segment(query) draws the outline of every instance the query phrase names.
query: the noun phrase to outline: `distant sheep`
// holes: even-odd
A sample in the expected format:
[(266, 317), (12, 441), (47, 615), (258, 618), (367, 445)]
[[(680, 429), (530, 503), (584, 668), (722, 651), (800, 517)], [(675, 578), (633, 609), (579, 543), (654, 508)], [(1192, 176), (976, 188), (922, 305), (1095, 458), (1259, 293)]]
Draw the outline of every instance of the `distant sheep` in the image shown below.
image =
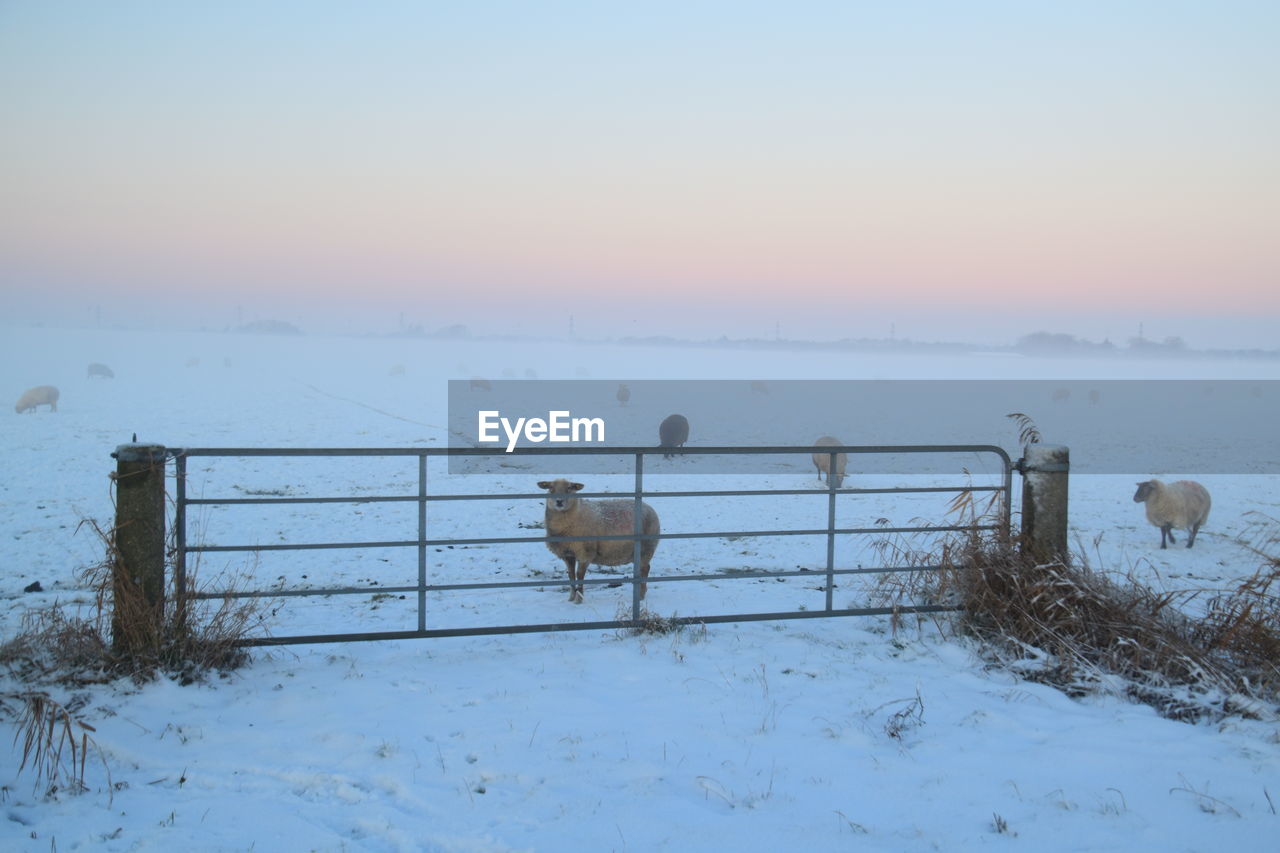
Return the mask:
[(758, 380), (750, 381), (750, 390), (754, 393), (769, 394), (769, 388), (766, 382)]
[(631, 392), (627, 384), (619, 384), (615, 397), (621, 406), (626, 406), (629, 401), (631, 396)]
[(21, 413), (28, 411), (36, 412), (38, 405), (48, 405), (51, 411), (57, 411), (57, 402), (61, 394), (55, 386), (43, 385), (31, 388), (24, 392), (15, 405), (15, 413)]
[[(680, 414), (672, 414), (662, 421), (659, 428), (660, 447), (667, 448), (681, 447), (687, 442), (689, 435), (689, 423), (686, 417)], [(666, 453), (663, 458), (672, 458), (674, 454)]]
[(87, 369), (87, 378), (93, 378), (97, 377), (102, 378), (114, 378), (114, 373), (107, 365), (99, 363), (90, 363)]
[(531, 368), (526, 368), (524, 371), (524, 377), (527, 379), (537, 379), (538, 375), (537, 371)]
[(402, 364), (395, 364), (388, 370), (388, 375), (392, 377), (402, 376), (406, 375), (406, 367)]
[[(583, 484), (560, 479), (538, 482), (538, 487), (549, 492), (546, 499), (545, 528), (547, 537), (634, 535), (634, 499), (589, 500), (581, 499), (574, 494), (584, 488)], [(547, 542), (547, 548), (565, 563), (570, 579), (570, 602), (583, 603), (583, 581), (589, 565), (614, 566), (634, 563), (634, 539), (628, 540)], [(657, 539), (641, 540), (639, 577), (648, 579), (651, 561), (658, 543)], [(659, 515), (646, 503), (642, 503), (642, 534), (656, 537), (660, 532)], [(647, 591), (647, 584), (641, 582), (639, 596), (643, 600)]]
[(1146, 503), (1146, 515), (1149, 522), (1161, 529), (1161, 549), (1167, 548), (1166, 540), (1176, 544), (1172, 529), (1177, 528), (1189, 531), (1187, 548), (1191, 548), (1194, 544), (1198, 531), (1208, 517), (1212, 501), (1207, 490), (1198, 482), (1186, 480), (1166, 484), (1154, 479), (1140, 482), (1133, 498), (1134, 502)]
[[(832, 475), (830, 471), (831, 454), (827, 452), (813, 452), (812, 459), (818, 472), (818, 479), (822, 481), (822, 475), (826, 472), (828, 484), (832, 483)], [(834, 488), (840, 488), (846, 473), (847, 461), (847, 454), (842, 452), (836, 455), (836, 470), (834, 476)], [(837, 438), (830, 436), (823, 436), (815, 441), (815, 448), (841, 446), (843, 442)]]
[(469, 390), (478, 390), (491, 391), (492, 389), (490, 382), (484, 378), (478, 377), (472, 377), (469, 382)]

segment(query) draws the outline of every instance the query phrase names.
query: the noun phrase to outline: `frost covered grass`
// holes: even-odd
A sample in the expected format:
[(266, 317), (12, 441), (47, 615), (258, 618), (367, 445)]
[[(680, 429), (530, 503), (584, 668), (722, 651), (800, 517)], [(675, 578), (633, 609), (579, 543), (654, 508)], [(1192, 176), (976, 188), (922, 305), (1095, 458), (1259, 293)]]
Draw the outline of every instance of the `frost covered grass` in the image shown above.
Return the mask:
[[(106, 551), (102, 559), (79, 572), (78, 585), (91, 595), (90, 603), (70, 606), (58, 601), (24, 611), (20, 630), (0, 644), (0, 664), (24, 681), (81, 685), (127, 677), (141, 682), (163, 674), (188, 684), (211, 671), (228, 672), (248, 662), (244, 641), (264, 633), (268, 608), (262, 599), (235, 599), (236, 579), (216, 578), (212, 585), (227, 595), (200, 600), (180, 595), (172, 567), (166, 569), (167, 588), (159, 630), (150, 629), (150, 605), (136, 582), (131, 582), (127, 573), (113, 571), (118, 558), (112, 536), (91, 520), (87, 521)], [(205, 587), (197, 570), (187, 573), (188, 592), (201, 592)]]
[[(133, 679), (102, 674), (62, 684), (43, 668), (0, 674), (0, 692), (44, 692), (56, 739), (69, 723), (82, 780), (52, 789), (22, 766), (22, 741), (0, 747), (0, 847), (18, 850), (296, 849), (393, 851), (848, 849), (927, 851), (1016, 843), (1038, 850), (1268, 849), (1275, 835), (1280, 746), (1273, 706), (1176, 722), (1115, 689), (1068, 692), (990, 660), (979, 643), (929, 619), (910, 631), (889, 617), (700, 625), (679, 620), (731, 607), (812, 608), (822, 599), (821, 578), (753, 579), (651, 583), (642, 629), (257, 649), (226, 677)], [(0, 590), (0, 638), (18, 638), (28, 615), (56, 607), (95, 614), (97, 589), (76, 570), (102, 560), (103, 544), (80, 519), (110, 523), (109, 453), (132, 436), (172, 446), (392, 446), (444, 441), (444, 380), (529, 365), (546, 377), (573, 377), (587, 363), (593, 376), (630, 380), (635, 348), (201, 335), (122, 336), (42, 330), (5, 336), (0, 377), (17, 390), (47, 380), (63, 389), (58, 411), (0, 421), (12, 476), (0, 482), (0, 527), (12, 570)], [(1171, 605), (1210, 624), (1222, 613), (1219, 642), (1250, 634), (1227, 614), (1259, 611), (1270, 594), (1266, 576), (1250, 580), (1269, 544), (1257, 513), (1280, 514), (1280, 491), (1271, 477), (1212, 477), (1216, 513), (1193, 549), (1159, 550), (1131, 497), (1133, 477), (1072, 478), (1072, 539), (1088, 543), (1091, 565), (1123, 567), (1157, 595), (1190, 588), (1225, 592)], [(367, 595), (296, 600), (264, 615), (272, 632), (323, 627), (375, 630), (402, 624), (405, 602), (382, 591), (408, 570), (391, 552), (268, 560), (239, 555), (201, 567), (211, 586), (328, 583), (369, 588)], [(431, 569), (449, 577), (546, 581), (526, 590), (430, 599), (430, 616), (452, 622), (607, 620), (630, 606), (631, 587), (596, 587), (584, 606), (566, 602), (564, 568), (538, 541), (526, 548), (460, 548), (431, 553)], [(994, 377), (1114, 375), (1118, 365), (1033, 360), (821, 358), (798, 354), (653, 350), (645, 361), (654, 378)], [(404, 472), (370, 463), (311, 468), (213, 462), (191, 468), (191, 495), (326, 495), (349, 483), (376, 495), (403, 486)], [(662, 519), (673, 531), (801, 524), (825, 508), (824, 484), (803, 467), (760, 474), (750, 487), (814, 488), (814, 500), (662, 502)], [(325, 541), (343, 526), (374, 535), (402, 519), (362, 505), (347, 514), (300, 510), (287, 514), (212, 512), (193, 520), (197, 534), (215, 541)], [(653, 575), (814, 566), (825, 544), (787, 538), (662, 542)], [(431, 519), (447, 535), (536, 535), (542, 503), (494, 500), (480, 514), (444, 507)], [(948, 505), (860, 497), (837, 508), (855, 526), (945, 516)], [(516, 469), (502, 479), (456, 484), (432, 471), (436, 487), (527, 493), (536, 479)], [(837, 606), (868, 603), (872, 590), (851, 576), (835, 590)], [(879, 558), (865, 543), (840, 540), (836, 558), (849, 566)], [(1159, 363), (1125, 368), (1211, 376), (1217, 365)], [(657, 486), (692, 484), (674, 461), (651, 472)], [(115, 384), (84, 380), (85, 363), (110, 362)], [(1231, 362), (1229, 375), (1271, 376), (1276, 366)], [(895, 543), (906, 553), (930, 554), (938, 543), (927, 538)], [(7, 700), (7, 726), (18, 734), (21, 705)], [(851, 457), (850, 481), (894, 485), (859, 473)], [(996, 438), (1016, 452), (1014, 432)]]

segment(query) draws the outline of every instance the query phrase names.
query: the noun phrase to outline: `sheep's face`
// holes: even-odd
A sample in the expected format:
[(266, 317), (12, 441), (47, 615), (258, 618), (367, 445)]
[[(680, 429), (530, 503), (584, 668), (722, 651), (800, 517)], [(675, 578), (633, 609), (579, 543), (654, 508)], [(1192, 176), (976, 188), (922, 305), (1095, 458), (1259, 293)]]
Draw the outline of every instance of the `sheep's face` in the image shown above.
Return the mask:
[(583, 484), (568, 481), (564, 479), (558, 479), (553, 481), (543, 481), (538, 483), (539, 488), (547, 490), (549, 493), (546, 499), (546, 506), (548, 511), (563, 512), (573, 509), (578, 500), (575, 493), (584, 488)]
[(1150, 481), (1137, 483), (1138, 488), (1134, 495), (1133, 500), (1138, 503), (1145, 502), (1154, 490), (1154, 484)]

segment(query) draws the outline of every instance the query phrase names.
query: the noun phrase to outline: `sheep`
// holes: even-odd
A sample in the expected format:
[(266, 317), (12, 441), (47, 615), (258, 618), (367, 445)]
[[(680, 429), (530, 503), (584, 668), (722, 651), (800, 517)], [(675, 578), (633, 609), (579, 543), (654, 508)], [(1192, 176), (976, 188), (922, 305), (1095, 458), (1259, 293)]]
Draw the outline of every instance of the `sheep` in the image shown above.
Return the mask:
[(1149, 522), (1161, 529), (1161, 549), (1167, 548), (1166, 540), (1177, 544), (1171, 529), (1177, 528), (1189, 531), (1187, 549), (1193, 546), (1199, 529), (1207, 519), (1212, 501), (1207, 490), (1198, 482), (1186, 480), (1166, 484), (1154, 479), (1138, 483), (1133, 499), (1136, 503), (1146, 503), (1146, 515)]
[[(686, 417), (680, 414), (672, 414), (662, 421), (659, 428), (660, 447), (667, 448), (681, 447), (687, 442), (689, 435), (689, 423)], [(674, 454), (667, 453), (662, 456), (667, 459), (673, 458)]]
[(750, 390), (754, 393), (769, 394), (769, 388), (766, 382), (758, 380), (750, 381)]
[(620, 405), (625, 407), (630, 399), (631, 393), (627, 384), (619, 384), (617, 391), (615, 396)]
[(476, 376), (478, 377), (472, 377), (469, 382), (469, 390), (473, 391), (476, 390), (491, 391), (492, 389), (490, 382), (486, 379)]
[[(812, 454), (812, 459), (818, 472), (818, 477), (821, 482), (823, 473), (827, 473), (827, 480), (830, 485), (832, 476), (830, 470), (831, 453), (818, 451)], [(836, 466), (834, 488), (840, 488), (844, 479), (847, 465), (847, 453), (838, 453), (836, 457)], [(827, 435), (816, 439), (815, 448), (841, 446), (843, 442), (837, 438)]]
[(48, 405), (51, 411), (57, 412), (57, 403), (60, 393), (56, 387), (44, 385), (31, 388), (24, 392), (15, 405), (15, 413), (21, 413), (28, 411), (36, 412), (38, 405)]
[(87, 378), (101, 377), (105, 379), (114, 378), (114, 373), (107, 365), (99, 363), (90, 363), (87, 369)]
[[(560, 479), (538, 482), (538, 487), (549, 492), (546, 498), (545, 527), (547, 537), (629, 535), (634, 533), (634, 499), (590, 500), (580, 499), (573, 494), (584, 488), (583, 484)], [(547, 548), (565, 563), (570, 579), (570, 602), (583, 603), (583, 581), (589, 565), (615, 566), (634, 563), (634, 539), (628, 540), (546, 542)], [(649, 576), (651, 560), (658, 543), (656, 538), (641, 540), (639, 575), (644, 580)], [(657, 537), (660, 532), (659, 516), (648, 504), (642, 502), (642, 534)], [(641, 581), (639, 596), (643, 600), (647, 591), (647, 584)]]

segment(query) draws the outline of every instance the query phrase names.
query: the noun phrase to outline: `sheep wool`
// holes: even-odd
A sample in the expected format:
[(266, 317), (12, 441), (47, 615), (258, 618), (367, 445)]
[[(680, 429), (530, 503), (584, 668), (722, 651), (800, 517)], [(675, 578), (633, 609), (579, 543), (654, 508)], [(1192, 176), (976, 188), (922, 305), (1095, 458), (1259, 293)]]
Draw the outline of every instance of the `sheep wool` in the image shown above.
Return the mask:
[(1134, 502), (1146, 504), (1146, 515), (1149, 522), (1161, 530), (1161, 549), (1167, 548), (1167, 542), (1177, 543), (1173, 533), (1174, 528), (1188, 530), (1187, 548), (1191, 548), (1201, 527), (1208, 517), (1211, 506), (1211, 498), (1204, 486), (1195, 481), (1183, 480), (1167, 484), (1154, 479), (1139, 483), (1133, 498)]
[(49, 385), (42, 385), (31, 388), (24, 392), (15, 405), (15, 413), (22, 413), (28, 410), (34, 412), (39, 405), (48, 405), (51, 411), (57, 411), (57, 404), (60, 394), (57, 388)]
[[(584, 488), (584, 484), (558, 479), (538, 482), (538, 487), (549, 492), (546, 499), (545, 528), (547, 537), (634, 535), (634, 501), (629, 499), (605, 500), (584, 500), (574, 494)], [(615, 566), (634, 563), (634, 539), (601, 541), (547, 541), (547, 548), (565, 563), (570, 579), (570, 602), (582, 603), (585, 573), (590, 565)], [(660, 532), (659, 516), (648, 504), (641, 502), (642, 535), (656, 537)], [(656, 538), (641, 540), (639, 577), (648, 578), (652, 557), (659, 542)], [(640, 582), (640, 599), (645, 598), (647, 584)]]
[[(826, 474), (828, 483), (832, 483), (832, 476), (830, 470), (831, 454), (827, 452), (813, 452), (812, 460), (818, 472), (818, 477), (821, 482), (824, 473)], [(836, 455), (836, 469), (834, 477), (834, 487), (840, 488), (846, 473), (847, 461), (847, 454), (840, 453)], [(816, 448), (840, 446), (844, 443), (839, 439), (828, 435), (818, 438), (815, 443)]]

